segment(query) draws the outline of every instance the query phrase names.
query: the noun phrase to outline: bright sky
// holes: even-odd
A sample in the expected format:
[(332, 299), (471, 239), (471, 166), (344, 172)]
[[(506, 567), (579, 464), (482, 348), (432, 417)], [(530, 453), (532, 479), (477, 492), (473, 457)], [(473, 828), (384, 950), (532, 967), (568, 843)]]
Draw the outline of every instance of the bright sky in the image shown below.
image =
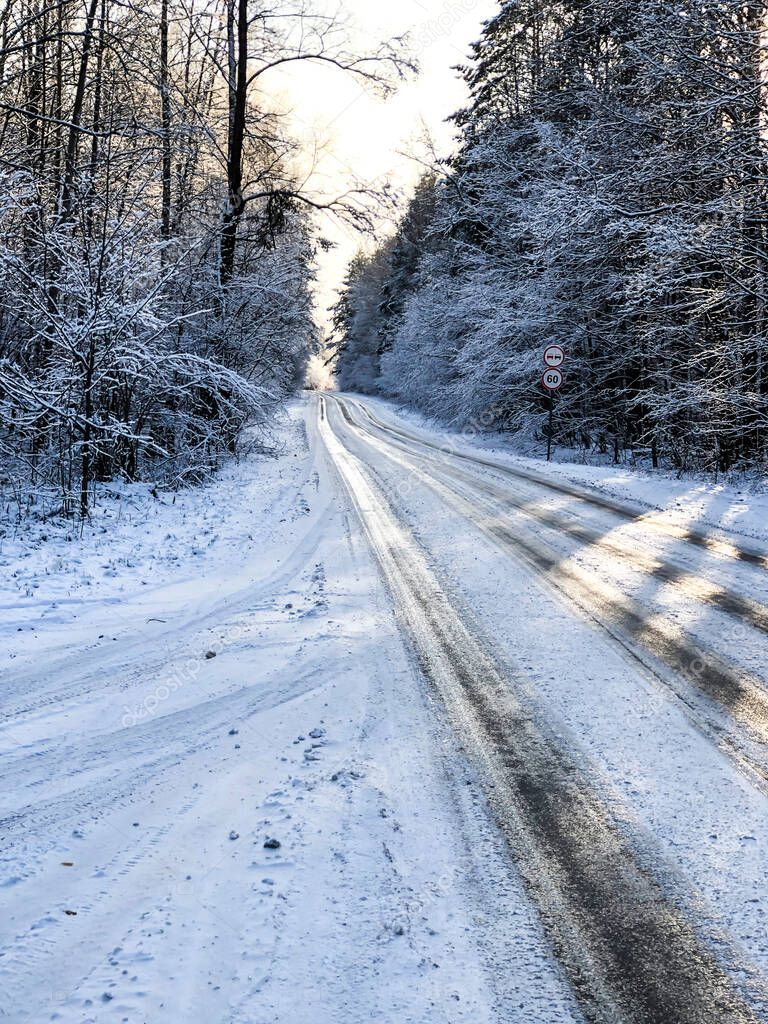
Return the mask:
[[(280, 82), (273, 81), (293, 113), (294, 131), (311, 155), (318, 146), (317, 157), (308, 156), (308, 166), (314, 164), (311, 181), (314, 190), (336, 195), (357, 183), (380, 184), (388, 180), (397, 190), (410, 191), (423, 169), (417, 159), (427, 157), (425, 138), (430, 137), (441, 156), (450, 151), (454, 131), (445, 119), (466, 103), (466, 92), (453, 67), (465, 61), (470, 43), (479, 37), (482, 22), (498, 9), (497, 0), (341, 0), (341, 8), (349, 18), (353, 44), (359, 52), (374, 50), (380, 41), (408, 33), (420, 68), (419, 75), (401, 86), (396, 95), (386, 100), (373, 94), (357, 81), (331, 68), (294, 65), (280, 73)], [(318, 311), (321, 321), (342, 279), (346, 265), (361, 245), (360, 235), (324, 217), (323, 233), (337, 245), (331, 253), (321, 254)], [(388, 233), (393, 225), (382, 222), (381, 233)]]

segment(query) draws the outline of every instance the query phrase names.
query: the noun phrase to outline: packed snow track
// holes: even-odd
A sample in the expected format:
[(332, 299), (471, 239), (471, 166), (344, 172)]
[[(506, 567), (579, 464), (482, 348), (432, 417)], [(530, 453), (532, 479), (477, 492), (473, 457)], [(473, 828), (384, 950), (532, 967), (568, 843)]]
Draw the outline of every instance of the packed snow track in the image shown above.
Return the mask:
[[(719, 933), (684, 877), (678, 875), (649, 834), (611, 799), (609, 783), (556, 716), (547, 713), (520, 665), (513, 662), (461, 577), (445, 577), (445, 528), (430, 531), (414, 506), (426, 487), (433, 495), (431, 521), (451, 510), (462, 525), (452, 538), (487, 537), (507, 559), (506, 571), (536, 573), (535, 588), (547, 587), (602, 636), (597, 639), (622, 657), (627, 685), (664, 687), (664, 699), (679, 711), (680, 727), (693, 726), (711, 745), (710, 758), (754, 788), (753, 801), (763, 804), (768, 732), (768, 691), (758, 673), (731, 663), (730, 652), (681, 629), (675, 619), (659, 614), (646, 581), (628, 588), (623, 571), (666, 585), (683, 600), (702, 603), (711, 613), (730, 618), (740, 632), (754, 631), (757, 652), (765, 638), (767, 607), (735, 589), (713, 584), (696, 567), (689, 547), (713, 560), (732, 559), (765, 577), (765, 555), (695, 530), (678, 531), (613, 501), (484, 457), (470, 455), (380, 418), (359, 399), (331, 396), (320, 399), (320, 431), (358, 510), (419, 663), (474, 758), (484, 769), (488, 799), (588, 1020), (656, 1023), (764, 1020), (763, 984), (756, 971), (749, 986), (731, 937)], [(627, 523), (640, 534), (675, 538), (674, 553), (662, 553), (620, 528)], [(601, 559), (621, 565), (618, 584), (595, 570)], [(579, 545), (598, 557), (587, 567), (571, 557)], [(519, 611), (507, 600), (512, 634)], [(576, 649), (571, 674), (578, 676), (580, 651)]]
[(116, 501), (76, 544), (65, 525), (44, 524), (45, 539), (1, 543), (0, 612), (0, 1020), (9, 1024), (365, 1024), (768, 1024), (766, 905), (768, 810), (768, 540), (689, 513), (682, 486), (665, 505), (624, 498), (589, 477), (466, 442), (380, 400), (330, 393), (295, 401), (281, 426), (279, 457), (245, 456), (204, 488)]

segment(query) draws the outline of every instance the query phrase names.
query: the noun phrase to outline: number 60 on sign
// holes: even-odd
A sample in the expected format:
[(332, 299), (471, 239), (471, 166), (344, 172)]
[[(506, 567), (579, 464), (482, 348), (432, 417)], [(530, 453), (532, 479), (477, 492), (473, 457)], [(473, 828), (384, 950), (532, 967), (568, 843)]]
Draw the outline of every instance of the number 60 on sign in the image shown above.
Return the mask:
[(563, 383), (563, 374), (558, 368), (550, 368), (545, 371), (542, 378), (542, 385), (549, 391), (556, 391), (560, 389)]

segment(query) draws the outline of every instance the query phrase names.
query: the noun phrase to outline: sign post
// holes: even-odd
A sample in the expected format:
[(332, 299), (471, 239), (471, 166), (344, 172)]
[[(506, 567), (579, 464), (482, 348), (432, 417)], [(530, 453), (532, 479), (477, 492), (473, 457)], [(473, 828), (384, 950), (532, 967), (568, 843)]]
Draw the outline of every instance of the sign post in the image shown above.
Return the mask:
[(549, 404), (549, 412), (547, 438), (547, 462), (551, 461), (553, 434), (554, 410), (554, 393), (560, 389), (564, 381), (564, 377), (560, 368), (565, 361), (565, 352), (559, 345), (550, 345), (544, 350), (543, 359), (546, 368), (541, 381), (548, 394)]

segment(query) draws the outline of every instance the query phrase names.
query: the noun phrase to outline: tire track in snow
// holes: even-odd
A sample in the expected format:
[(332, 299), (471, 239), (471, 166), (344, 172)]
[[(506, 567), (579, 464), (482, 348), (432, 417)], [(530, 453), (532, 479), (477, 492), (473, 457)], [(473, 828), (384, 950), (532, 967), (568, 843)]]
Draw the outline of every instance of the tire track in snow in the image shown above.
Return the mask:
[[(742, 620), (750, 626), (768, 635), (768, 607), (723, 586), (714, 584), (675, 561), (645, 555), (636, 541), (613, 532), (606, 534), (604, 528), (591, 526), (567, 510), (549, 511), (536, 501), (520, 498), (514, 492), (495, 486), (488, 480), (464, 475), (461, 479), (470, 480), (473, 484), (546, 527), (568, 536), (582, 544), (601, 549), (636, 566), (648, 575), (678, 588), (688, 596)], [(493, 467), (495, 471), (504, 472), (504, 467), (481, 458), (475, 459), (454, 451), (448, 452), (414, 438), (409, 446), (398, 440), (409, 453), (416, 455), (411, 444), (416, 443), (421, 447), (430, 447), (441, 455), (442, 459), (438, 464), (447, 469), (446, 454), (469, 464), (475, 463), (485, 468)], [(403, 439), (412, 436), (383, 426), (362, 403), (356, 402), (355, 407), (363, 412), (379, 433)], [(649, 521), (646, 514), (632, 514), (626, 509), (628, 522), (656, 527), (662, 525)], [(590, 496), (582, 498), (575, 492), (571, 496), (602, 508), (602, 499)], [(368, 429), (350, 417), (346, 420), (358, 429)], [(525, 476), (526, 482), (533, 482), (530, 474)]]
[[(317, 666), (307, 659), (306, 665), (297, 660), (278, 669), (255, 685), (247, 685), (234, 691), (122, 729), (109, 735), (90, 738), (86, 747), (54, 748), (45, 752), (53, 773), (55, 766), (73, 764), (72, 768), (65, 767), (62, 778), (77, 780), (78, 784), (39, 801), (28, 803), (0, 819), (0, 854), (10, 870), (14, 853), (23, 860), (13, 868), (15, 873), (30, 871), (34, 857), (43, 857), (48, 846), (40, 846), (32, 857), (22, 842), (28, 838), (44, 838), (50, 847), (75, 826), (92, 825), (118, 804), (129, 803), (133, 794), (159, 778), (169, 769), (210, 745), (233, 719), (243, 721), (301, 697), (315, 689), (323, 675)], [(15, 766), (19, 781), (12, 776), (6, 779), (9, 789), (23, 791), (24, 761)], [(101, 756), (102, 770), (108, 777), (97, 780), (90, 777), (92, 760)], [(32, 763), (36, 769), (37, 756), (32, 754)]]
[[(768, 693), (764, 681), (736, 667), (656, 613), (595, 578), (594, 574), (567, 564), (563, 555), (545, 543), (512, 527), (504, 516), (504, 505), (514, 501), (506, 491), (486, 481), (387, 439), (380, 439), (352, 419), (347, 411), (346, 421), (368, 442), (383, 451), (387, 456), (418, 475), (429, 486), (503, 550), (534, 568), (538, 575), (605, 630), (625, 650), (679, 698), (704, 733), (726, 752), (763, 789), (768, 782)], [(731, 606), (729, 614), (748, 625), (754, 625)], [(757, 604), (760, 614), (768, 614), (768, 610)], [(406, 455), (406, 460), (393, 453), (394, 449)], [(478, 506), (485, 509), (485, 515), (478, 515)]]
[[(487, 468), (506, 476), (531, 483), (541, 488), (572, 498), (601, 510), (606, 511), (627, 522), (640, 522), (647, 527), (706, 550), (717, 557), (736, 560), (768, 570), (768, 553), (739, 544), (734, 540), (724, 540), (712, 534), (693, 528), (682, 528), (653, 519), (654, 513), (639, 509), (635, 510), (620, 502), (573, 485), (566, 484), (508, 464), (478, 455), (465, 453), (451, 448), (448, 453), (451, 457)], [(357, 405), (370, 421), (381, 430), (444, 455), (446, 451), (445, 447), (381, 421), (364, 405), (358, 401)]]
[[(45, 660), (37, 656), (34, 665), (17, 670), (3, 668), (0, 701), (4, 729), (12, 728), (13, 720), (86, 695), (91, 691), (102, 691), (105, 678), (124, 677), (126, 690), (135, 684), (143, 685), (148, 674), (162, 669), (169, 659), (171, 645), (182, 648), (209, 627), (219, 624), (224, 616), (252, 612), (255, 604), (267, 598), (296, 577), (302, 567), (312, 561), (319, 542), (317, 525), (329, 511), (327, 505), (313, 508), (312, 515), (299, 518), (300, 525), (291, 548), (282, 554), (279, 564), (265, 576), (244, 586), (229, 590), (194, 609), (174, 611), (174, 618), (162, 628), (151, 630), (151, 649), (157, 652), (152, 661), (148, 660), (148, 640), (144, 617), (130, 620), (131, 635), (113, 645), (108, 643), (72, 653), (70, 642), (64, 645), (64, 655), (53, 650)], [(312, 456), (300, 485), (290, 484), (275, 497), (271, 511), (278, 519), (311, 485), (312, 473), (316, 471), (316, 458)], [(179, 579), (169, 579), (160, 589), (173, 589), (179, 585)], [(113, 602), (109, 602), (100, 602), (108, 612)], [(103, 620), (95, 624), (106, 633)], [(292, 499), (286, 503), (288, 493)]]
[(542, 920), (589, 1020), (603, 1024), (672, 1024), (732, 1024), (759, 1020), (734, 989), (727, 975), (681, 913), (667, 899), (659, 884), (637, 859), (608, 812), (590, 788), (579, 766), (542, 724), (531, 715), (515, 694), (514, 680), (507, 678), (458, 616), (412, 538), (403, 531), (389, 505), (355, 457), (342, 444), (325, 417), (318, 429), (354, 502), (423, 671), (445, 703), (452, 718), (485, 767), (492, 784), (490, 800), (513, 855), (542, 914)]
[[(90, 933), (81, 942), (79, 957), (91, 963), (92, 955), (84, 956), (81, 949), (95, 950), (114, 917), (114, 900), (135, 875), (151, 863), (169, 872), (172, 868), (171, 854), (163, 847), (166, 835), (192, 812), (202, 791), (195, 789), (174, 809), (174, 819), (145, 832), (116, 826), (114, 818), (134, 806), (152, 806), (157, 791), (162, 792), (172, 771), (182, 774), (195, 755), (215, 748), (234, 719), (242, 726), (264, 713), (303, 698), (325, 682), (325, 670), (308, 657), (280, 667), (260, 682), (92, 740), (88, 749), (76, 751), (84, 761), (87, 775), (89, 756), (109, 741), (111, 761), (103, 766), (109, 777), (57, 795), (0, 820), (4, 851), (0, 861), (17, 884), (39, 885), (38, 869), (50, 864), (49, 851), (71, 845), (74, 829), (90, 840), (100, 829), (115, 850), (108, 860), (99, 861), (99, 882), (94, 888), (87, 877), (79, 880), (85, 894), (75, 901), (80, 915), (89, 917)], [(46, 908), (41, 904), (30, 921), (31, 909), (38, 897), (22, 885), (5, 890), (4, 913), (9, 921), (15, 918), (29, 922), (0, 944), (0, 991), (5, 990), (7, 1004), (33, 1006), (39, 978), (60, 969), (65, 907), (70, 905), (63, 888), (61, 900)], [(54, 763), (62, 758), (60, 749), (51, 752)], [(144, 750), (144, 761), (135, 764), (135, 759)], [(36, 1020), (31, 1011), (25, 1022)]]

